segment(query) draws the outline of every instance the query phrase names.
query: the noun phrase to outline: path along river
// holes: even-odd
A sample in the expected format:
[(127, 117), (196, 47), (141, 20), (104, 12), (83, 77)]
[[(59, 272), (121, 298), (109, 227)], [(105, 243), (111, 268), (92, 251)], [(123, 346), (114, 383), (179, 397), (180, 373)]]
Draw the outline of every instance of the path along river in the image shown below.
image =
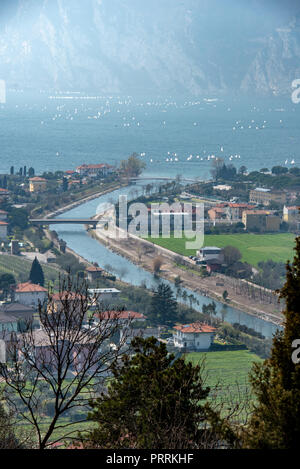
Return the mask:
[[(133, 285), (138, 286), (145, 283), (148, 289), (157, 286), (158, 282), (154, 275), (119, 255), (112, 252), (98, 241), (90, 237), (86, 231), (84, 225), (62, 225), (50, 226), (58, 233), (59, 237), (66, 241), (68, 245), (71, 249), (90, 262), (97, 262), (100, 266), (117, 275), (122, 272), (122, 280)], [(136, 195), (138, 190), (141, 194), (142, 188), (142, 184), (138, 182), (136, 186), (124, 187), (78, 206), (58, 216), (57, 218), (89, 218), (99, 213), (98, 206), (103, 203), (113, 203), (117, 202), (120, 195), (127, 195), (129, 199)], [(271, 323), (236, 309), (215, 301), (217, 308), (217, 317), (224, 317), (227, 322), (234, 323), (239, 323), (252, 328), (261, 333), (266, 337), (271, 338), (278, 327)], [(188, 294), (192, 293), (199, 302), (199, 306), (195, 304), (193, 307), (201, 312), (203, 304), (209, 303), (210, 299), (187, 289)], [(163, 281), (167, 283), (172, 287), (175, 293), (175, 286), (166, 280)]]

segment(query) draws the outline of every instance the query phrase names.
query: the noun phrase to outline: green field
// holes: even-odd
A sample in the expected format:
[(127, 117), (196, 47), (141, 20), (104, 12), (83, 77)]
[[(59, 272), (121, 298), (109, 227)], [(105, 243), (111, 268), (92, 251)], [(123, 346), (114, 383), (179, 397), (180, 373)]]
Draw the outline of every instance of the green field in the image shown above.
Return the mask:
[[(222, 248), (229, 245), (233, 246), (239, 249), (242, 254), (242, 260), (256, 266), (259, 261), (266, 261), (270, 259), (276, 262), (285, 262), (289, 259), (292, 260), (294, 256), (293, 252), (295, 236), (291, 233), (271, 234), (246, 234), (205, 235), (205, 239), (204, 246), (214, 246)], [(166, 239), (158, 238), (160, 239), (148, 238), (148, 240), (156, 244), (179, 254), (187, 256), (195, 254), (195, 250), (186, 250), (185, 246), (186, 238), (176, 239), (172, 238)]]
[[(5, 273), (10, 273), (14, 275), (17, 281), (21, 282), (28, 281), (30, 271), (32, 263), (31, 261), (22, 257), (4, 255), (0, 255), (0, 274)], [(45, 285), (50, 281), (54, 281), (58, 279), (59, 273), (55, 268), (42, 264), (43, 271), (45, 276)]]
[(256, 355), (247, 350), (231, 351), (202, 353), (191, 353), (187, 355), (187, 360), (192, 361), (194, 365), (200, 364), (204, 358), (204, 369), (202, 373), (204, 377), (204, 385), (210, 387), (211, 390), (208, 399), (224, 416), (227, 414), (227, 409), (238, 404), (240, 409), (236, 413), (235, 418), (244, 421), (248, 414), (251, 407), (255, 400), (249, 381), (249, 373), (254, 362), (262, 362), (263, 360)]
[(205, 373), (207, 376), (207, 385), (212, 387), (217, 385), (219, 383), (225, 386), (234, 386), (237, 384), (244, 387), (248, 382), (248, 375), (251, 369), (253, 362), (262, 362), (263, 360), (255, 354), (247, 350), (240, 350), (238, 351), (226, 351), (202, 353), (203, 352), (193, 352), (186, 355), (187, 359), (195, 365), (200, 363), (204, 359), (204, 365)]

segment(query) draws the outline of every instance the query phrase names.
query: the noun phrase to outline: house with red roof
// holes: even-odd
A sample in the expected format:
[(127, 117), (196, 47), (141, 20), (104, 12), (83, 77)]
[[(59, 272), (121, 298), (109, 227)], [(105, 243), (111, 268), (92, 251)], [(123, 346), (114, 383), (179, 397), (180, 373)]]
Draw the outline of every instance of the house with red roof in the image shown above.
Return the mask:
[[(94, 316), (95, 321), (98, 322), (104, 321), (104, 324), (113, 324), (111, 325), (117, 324), (119, 328), (119, 342), (124, 344), (129, 344), (135, 335), (134, 333), (136, 325), (133, 329), (133, 324), (138, 325), (138, 323), (146, 321), (146, 317), (142, 314), (137, 312), (131, 311), (106, 311), (104, 312), (96, 313)], [(138, 334), (140, 336), (140, 328)]]
[(29, 179), (29, 190), (31, 193), (38, 192), (42, 192), (47, 190), (47, 181), (45, 178), (39, 177), (34, 177)]
[(78, 311), (78, 312), (82, 311), (82, 308), (86, 309), (86, 304), (88, 300), (85, 295), (76, 292), (68, 291), (64, 291), (52, 295), (51, 297), (52, 301), (48, 303), (48, 312), (49, 314), (62, 312), (67, 306), (70, 311)]
[(209, 350), (214, 340), (216, 329), (213, 327), (203, 323), (198, 322), (190, 324), (182, 325), (178, 325), (174, 327), (174, 346), (180, 348), (190, 350), (202, 351)]
[(46, 300), (48, 291), (47, 289), (39, 285), (34, 284), (30, 282), (20, 283), (16, 285), (15, 292), (15, 301), (24, 305), (28, 306), (32, 306), (36, 308), (38, 307), (39, 303), (43, 303)]

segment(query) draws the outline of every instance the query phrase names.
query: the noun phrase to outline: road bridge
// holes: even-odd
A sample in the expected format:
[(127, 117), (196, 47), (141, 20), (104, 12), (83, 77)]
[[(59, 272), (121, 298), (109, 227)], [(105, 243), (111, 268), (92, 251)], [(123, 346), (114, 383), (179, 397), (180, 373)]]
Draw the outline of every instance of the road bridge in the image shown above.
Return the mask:
[(46, 225), (67, 224), (77, 224), (90, 225), (94, 227), (95, 229), (98, 223), (103, 223), (103, 224), (107, 223), (107, 220), (103, 220), (103, 219), (99, 220), (90, 218), (72, 219), (68, 218), (69, 219), (61, 218), (52, 219), (48, 218), (43, 218), (45, 219), (32, 219), (28, 220), (33, 224), (38, 225)]

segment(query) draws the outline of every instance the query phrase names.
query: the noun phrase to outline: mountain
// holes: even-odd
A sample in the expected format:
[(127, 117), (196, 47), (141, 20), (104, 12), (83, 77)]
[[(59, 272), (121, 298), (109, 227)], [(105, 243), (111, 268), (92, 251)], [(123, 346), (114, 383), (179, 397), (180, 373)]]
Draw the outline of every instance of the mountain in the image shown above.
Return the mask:
[(98, 91), (105, 93), (130, 93), (179, 94), (193, 95), (229, 93), (274, 94), (290, 93), (292, 80), (300, 77), (300, 7), (297, 1), (266, 0), (53, 0), (0, 0), (0, 78), (5, 79), (9, 87), (44, 89)]

